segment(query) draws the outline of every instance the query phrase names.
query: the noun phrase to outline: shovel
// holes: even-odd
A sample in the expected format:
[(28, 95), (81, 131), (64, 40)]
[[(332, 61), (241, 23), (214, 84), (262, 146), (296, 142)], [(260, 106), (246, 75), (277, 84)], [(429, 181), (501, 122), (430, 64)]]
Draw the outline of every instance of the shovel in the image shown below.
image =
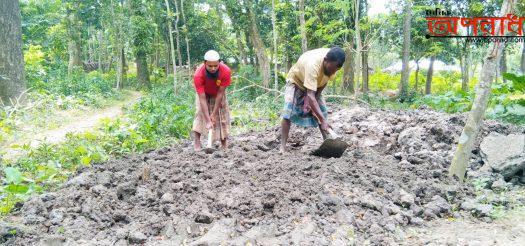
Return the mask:
[(215, 150), (212, 145), (213, 144), (212, 137), (213, 129), (209, 129), (208, 134), (208, 139), (206, 148), (203, 149), (203, 150), (206, 154), (210, 154), (214, 152)]
[[(329, 135), (327, 137), (318, 149), (315, 150), (310, 154), (321, 157), (328, 158), (332, 157), (337, 158), (341, 157), (344, 152), (348, 146), (347, 142), (342, 141), (340, 136), (335, 133), (332, 128), (328, 128), (327, 134)], [(315, 118), (316, 117), (317, 120), (317, 118), (314, 113)]]

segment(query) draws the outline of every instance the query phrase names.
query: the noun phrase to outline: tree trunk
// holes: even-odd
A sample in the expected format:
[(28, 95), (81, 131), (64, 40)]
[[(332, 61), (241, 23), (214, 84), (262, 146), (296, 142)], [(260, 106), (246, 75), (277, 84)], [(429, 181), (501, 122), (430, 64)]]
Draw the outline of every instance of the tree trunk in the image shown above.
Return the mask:
[(184, 24), (182, 28), (183, 28), (183, 30), (185, 41), (186, 47), (187, 63), (189, 76), (190, 78), (192, 73), (191, 64), (190, 49), (189, 45), (188, 32), (187, 24), (185, 16), (184, 4), (184, 0), (181, 0), (181, 11), (183, 19)]
[(243, 40), (248, 36), (242, 34), (245, 29), (243, 24), (240, 19), (238, 12), (241, 11), (241, 7), (233, 0), (226, 1), (228, 0), (224, 1), (227, 13), (230, 18), (232, 22), (232, 26), (235, 32), (237, 47), (239, 53), (238, 60), (240, 64), (245, 65), (248, 63), (247, 57)]
[(305, 21), (305, 7), (304, 0), (299, 0), (299, 10), (300, 12), (299, 17), (300, 23), (301, 41), (301, 45), (302, 51), (303, 53), (307, 51), (307, 39)]
[(15, 102), (19, 99), (23, 99), (22, 94), (26, 90), (24, 71), (24, 63), (22, 51), (22, 41), (21, 20), (19, 4), (19, 0), (2, 0), (0, 3), (0, 104), (10, 105), (11, 102)]
[[(276, 23), (276, 21), (275, 0), (272, 0), (272, 16), (273, 42), (274, 50), (273, 54), (274, 68), (274, 89), (278, 92), (278, 78), (277, 59), (278, 54), (277, 45), (277, 39), (278, 37)], [(277, 92), (276, 93), (277, 96)]]
[(137, 74), (137, 78), (139, 86), (139, 87), (144, 88), (150, 88), (149, 72), (148, 69), (147, 57), (145, 53), (140, 51), (136, 53), (136, 58)]
[[(165, 76), (167, 79), (169, 74), (170, 68), (170, 52), (165, 52)], [(171, 51), (169, 41), (167, 41), (165, 40), (166, 47), (166, 51)]]
[(368, 82), (369, 78), (368, 71), (368, 52), (367, 50), (363, 50), (362, 55), (362, 81), (363, 86), (362, 87), (363, 93), (367, 93), (369, 90), (369, 86)]
[(67, 69), (68, 75), (70, 75), (76, 67), (82, 66), (82, 61), (81, 57), (82, 53), (82, 47), (80, 43), (80, 34), (77, 27), (77, 23), (78, 21), (74, 13), (70, 13), (67, 17), (68, 31), (68, 41), (69, 61)]
[(245, 53), (244, 47), (242, 35), (241, 36), (240, 30), (236, 30), (235, 35), (236, 35), (237, 47), (239, 51), (239, 58), (238, 56), (239, 62), (240, 64), (245, 65), (247, 64), (246, 51)]
[[(505, 49), (506, 45), (504, 44), (503, 43), (503, 48), (500, 63), (500, 76), (503, 78), (503, 74), (507, 72), (507, 68), (506, 53)], [(504, 78), (503, 81), (506, 82), (506, 81)]]
[(343, 66), (343, 91), (347, 90), (354, 94), (354, 74), (355, 66), (352, 48), (353, 50), (353, 38), (349, 41), (351, 42), (346, 45), (345, 50), (345, 62)]
[(122, 29), (121, 14), (117, 15), (115, 12), (115, 6), (113, 0), (110, 3), (110, 10), (112, 15), (115, 19), (110, 24), (113, 28), (115, 37), (113, 45), (108, 45), (116, 47), (112, 49), (112, 52), (108, 52), (107, 62), (108, 66), (108, 71), (112, 66), (112, 61), (113, 57), (109, 54), (111, 53), (115, 55), (117, 60), (116, 71), (116, 89), (120, 89), (124, 87), (124, 65), (125, 63), (123, 59), (125, 58), (124, 53), (124, 45), (122, 39), (122, 32), (121, 34)]
[(77, 15), (73, 9), (67, 8), (68, 13), (66, 18), (68, 38), (68, 49), (69, 53), (68, 72), (69, 76), (76, 67), (82, 66), (81, 54), (82, 54), (80, 33), (78, 25), (79, 21)]
[[(109, 37), (110, 33), (107, 38), (103, 39), (103, 44), (104, 50), (103, 55), (101, 59), (101, 61), (105, 61), (109, 59), (107, 58), (112, 56), (111, 50), (110, 39)], [(111, 68), (107, 62), (103, 62), (104, 64), (103, 69), (102, 71), (106, 73), (110, 71), (111, 69)]]
[(103, 72), (102, 60), (103, 48), (103, 35), (101, 30), (100, 30), (96, 33), (98, 33), (98, 42), (99, 46), (98, 47), (98, 68), (99, 72)]
[[(157, 69), (159, 68), (159, 64), (160, 48), (157, 48), (159, 43), (159, 36), (155, 35), (154, 38), (154, 46), (156, 46), (154, 49), (154, 53), (152, 59), (152, 63), (151, 68), (153, 69)], [(156, 33), (160, 33), (160, 30), (158, 26), (156, 24), (155, 30), (156, 28)], [(156, 80), (157, 75), (155, 72), (155, 82)]]
[(520, 69), (523, 75), (524, 73), (525, 75), (525, 42), (523, 42), (523, 44), (521, 56), (520, 65)]
[(415, 85), (414, 89), (416, 93), (417, 95), (418, 93), (419, 77), (420, 66), (419, 65), (419, 59), (418, 59), (415, 61), (416, 63), (415, 80)]
[(87, 34), (87, 38), (85, 41), (86, 43), (84, 44), (88, 47), (82, 51), (84, 52), (81, 56), (86, 58), (87, 59), (86, 63), (91, 63), (91, 48), (92, 38), (90, 32), (91, 27), (88, 27), (86, 30)]
[(270, 81), (270, 67), (269, 60), (266, 53), (266, 48), (260, 36), (259, 29), (257, 26), (257, 20), (253, 8), (253, 0), (250, 0), (246, 2), (248, 13), (249, 20), (251, 28), (251, 32), (250, 32), (255, 49), (258, 60), (260, 71), (262, 75), (262, 85), (267, 88), (268, 88)]
[(126, 72), (127, 74), (126, 54), (124, 53), (124, 49), (122, 46), (119, 51), (119, 57), (118, 61), (119, 63), (117, 67), (118, 67), (118, 79), (117, 79), (119, 82), (117, 89), (123, 89), (126, 84)]
[(355, 10), (354, 8), (355, 14), (355, 31), (356, 43), (355, 62), (355, 66), (354, 73), (356, 77), (355, 78), (355, 88), (354, 95), (356, 99), (359, 96), (360, 80), (360, 74), (359, 72), (361, 68), (361, 58), (362, 46), (360, 30), (359, 21), (360, 17), (359, 14), (360, 4), (360, 0), (354, 0), (355, 2)]
[(254, 57), (255, 56), (254, 54), (253, 45), (248, 45), (251, 43), (251, 39), (249, 35), (248, 34), (249, 30), (248, 32), (244, 32), (244, 36), (248, 50), (249, 63), (254, 66), (257, 66), (257, 64)]
[(181, 53), (180, 48), (180, 34), (178, 26), (179, 20), (179, 13), (177, 0), (174, 0), (175, 6), (175, 25), (174, 23), (176, 38), (176, 48), (178, 60), (178, 65), (181, 66), (183, 62)]
[[(170, 44), (171, 58), (172, 59), (173, 79), (174, 92), (176, 93), (177, 91), (177, 81), (176, 76), (175, 76), (177, 71), (175, 53), (173, 37), (173, 34), (171, 26), (171, 13), (168, 0), (165, 0), (166, 8), (168, 16), (168, 24), (167, 22), (168, 27)], [(169, 63), (169, 61), (166, 62)]]
[(155, 50), (154, 59), (154, 68), (159, 68), (160, 62), (160, 50), (158, 49)]
[(117, 69), (117, 83), (116, 88), (119, 89), (125, 88), (126, 80), (127, 66), (125, 57), (124, 48), (120, 45), (118, 46), (122, 48), (118, 48), (117, 55), (117, 62), (118, 60)]
[[(148, 49), (144, 48), (147, 44), (142, 43), (143, 38), (148, 38), (149, 32), (146, 30), (140, 29), (136, 29), (133, 34), (133, 41), (135, 58), (137, 73), (137, 80), (139, 87), (144, 88), (150, 88), (151, 86), (149, 76), (148, 63), (147, 59), (148, 53)], [(147, 21), (146, 15), (143, 10), (145, 9), (141, 7), (142, 1), (138, 0), (133, 0), (128, 2), (130, 11), (133, 13), (133, 17), (140, 21)]]
[(469, 86), (469, 66), (467, 60), (466, 62), (467, 57), (463, 53), (460, 57), (460, 64), (462, 79), (462, 87), (461, 85), (462, 91), (467, 92), (469, 89), (468, 84)]
[(72, 40), (71, 39), (68, 43), (69, 56), (68, 71), (68, 75), (70, 75), (75, 68), (76, 67), (80, 67), (82, 66), (81, 55), (81, 46), (79, 42)]
[(426, 83), (425, 90), (425, 94), (427, 95), (431, 94), (431, 89), (433, 74), (433, 67), (436, 56), (432, 56), (430, 60), (429, 68), (428, 69)]
[(409, 65), (410, 51), (410, 41), (411, 37), (410, 33), (411, 23), (411, 0), (405, 0), (404, 12), (405, 12), (404, 18), (403, 31), (403, 45), (402, 68), (402, 73), (401, 80), (399, 86), (399, 94), (401, 98), (405, 97), (408, 92), (408, 85), (410, 69)]
[[(481, 72), (481, 78), (475, 89), (476, 95), (471, 110), (468, 115), (466, 123), (458, 142), (457, 148), (453, 157), (451, 165), (449, 169), (449, 175), (457, 177), (459, 180), (463, 181), (466, 171), (482, 121), (489, 100), (491, 89), (491, 84), (495, 77), (495, 72), (503, 50), (503, 43), (498, 42), (494, 42), (488, 50)], [(501, 9), (500, 16), (502, 16), (514, 9), (515, 1), (513, 0), (505, 0)], [(500, 27), (498, 24), (496, 28), (496, 33), (499, 33)], [(506, 29), (503, 33), (507, 33)]]
[(116, 84), (115, 88), (118, 90), (122, 88), (123, 73), (122, 72), (122, 58), (120, 54), (120, 49), (118, 49), (117, 62), (116, 79)]
[(286, 65), (286, 71), (290, 71), (289, 70), (293, 65), (293, 61), (291, 60), (293, 59), (287, 58)]

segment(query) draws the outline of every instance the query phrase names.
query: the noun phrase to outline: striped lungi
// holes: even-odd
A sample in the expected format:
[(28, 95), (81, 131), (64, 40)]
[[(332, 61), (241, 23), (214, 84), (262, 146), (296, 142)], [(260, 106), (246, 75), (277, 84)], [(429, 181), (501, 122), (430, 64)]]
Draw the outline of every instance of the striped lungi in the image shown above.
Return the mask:
[[(312, 113), (312, 110), (304, 115), (303, 111), (304, 99), (307, 93), (306, 91), (303, 91), (292, 82), (288, 80), (285, 87), (285, 97), (282, 118), (290, 120), (294, 124), (305, 127), (318, 127), (318, 122)], [(320, 94), (316, 99), (323, 115), (326, 119), (328, 114), (326, 104), (323, 97)]]
[[(222, 106), (220, 109), (220, 125), (218, 118), (213, 131), (212, 137), (214, 141), (220, 140), (224, 140), (228, 138), (230, 131), (230, 114), (229, 107), (225, 94), (222, 101)], [(196, 109), (195, 117), (193, 122), (192, 131), (197, 132), (206, 137), (208, 136), (208, 130), (206, 127), (206, 123), (201, 108), (198, 95), (196, 95), (195, 105)], [(215, 104), (215, 97), (210, 96), (206, 95), (207, 106), (210, 113), (210, 118)]]

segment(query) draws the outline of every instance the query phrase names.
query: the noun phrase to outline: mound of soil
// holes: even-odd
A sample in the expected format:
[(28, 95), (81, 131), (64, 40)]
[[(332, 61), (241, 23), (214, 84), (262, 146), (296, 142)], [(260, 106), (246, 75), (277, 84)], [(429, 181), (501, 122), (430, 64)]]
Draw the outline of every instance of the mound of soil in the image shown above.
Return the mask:
[[(32, 197), (11, 216), (10, 220), (19, 223), (17, 234), (2, 238), (6, 243), (18, 245), (40, 244), (55, 245), (122, 245), (135, 244), (158, 245), (248, 245), (297, 244), (301, 245), (388, 244), (396, 243), (396, 234), (406, 225), (421, 225), (434, 218), (466, 215), (457, 212), (462, 202), (474, 196), (472, 187), (449, 178), (446, 172), (465, 118), (460, 115), (448, 115), (424, 109), (411, 111), (387, 111), (356, 107), (342, 109), (337, 107), (330, 117), (334, 128), (351, 145), (341, 158), (326, 159), (309, 155), (322, 141), (318, 130), (292, 127), (290, 143), (292, 147), (290, 153), (278, 154), (279, 128), (273, 128), (260, 132), (253, 132), (233, 137), (230, 150), (209, 154), (193, 152), (190, 143), (161, 149), (139, 156), (130, 156), (83, 169), (55, 192)], [(522, 128), (486, 121), (479, 139), (493, 131), (501, 133), (524, 132)], [(479, 167), (476, 150), (472, 160), (474, 168)]]

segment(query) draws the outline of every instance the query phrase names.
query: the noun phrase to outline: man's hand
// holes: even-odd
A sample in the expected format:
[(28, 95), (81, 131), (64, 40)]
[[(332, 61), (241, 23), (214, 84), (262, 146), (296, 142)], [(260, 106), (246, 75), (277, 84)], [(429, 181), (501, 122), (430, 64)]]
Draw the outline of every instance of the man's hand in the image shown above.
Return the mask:
[(310, 101), (308, 96), (305, 96), (304, 99), (303, 110), (303, 114), (306, 114), (310, 112), (311, 110)]
[(209, 130), (213, 128), (213, 124), (212, 121), (207, 121), (206, 124), (206, 128)]
[(211, 122), (213, 127), (214, 126), (215, 126), (217, 122), (217, 113), (212, 113), (210, 116)]
[(331, 126), (329, 125), (327, 120), (322, 120), (320, 126), (321, 126), (321, 130), (325, 131), (329, 131), (328, 130)]

